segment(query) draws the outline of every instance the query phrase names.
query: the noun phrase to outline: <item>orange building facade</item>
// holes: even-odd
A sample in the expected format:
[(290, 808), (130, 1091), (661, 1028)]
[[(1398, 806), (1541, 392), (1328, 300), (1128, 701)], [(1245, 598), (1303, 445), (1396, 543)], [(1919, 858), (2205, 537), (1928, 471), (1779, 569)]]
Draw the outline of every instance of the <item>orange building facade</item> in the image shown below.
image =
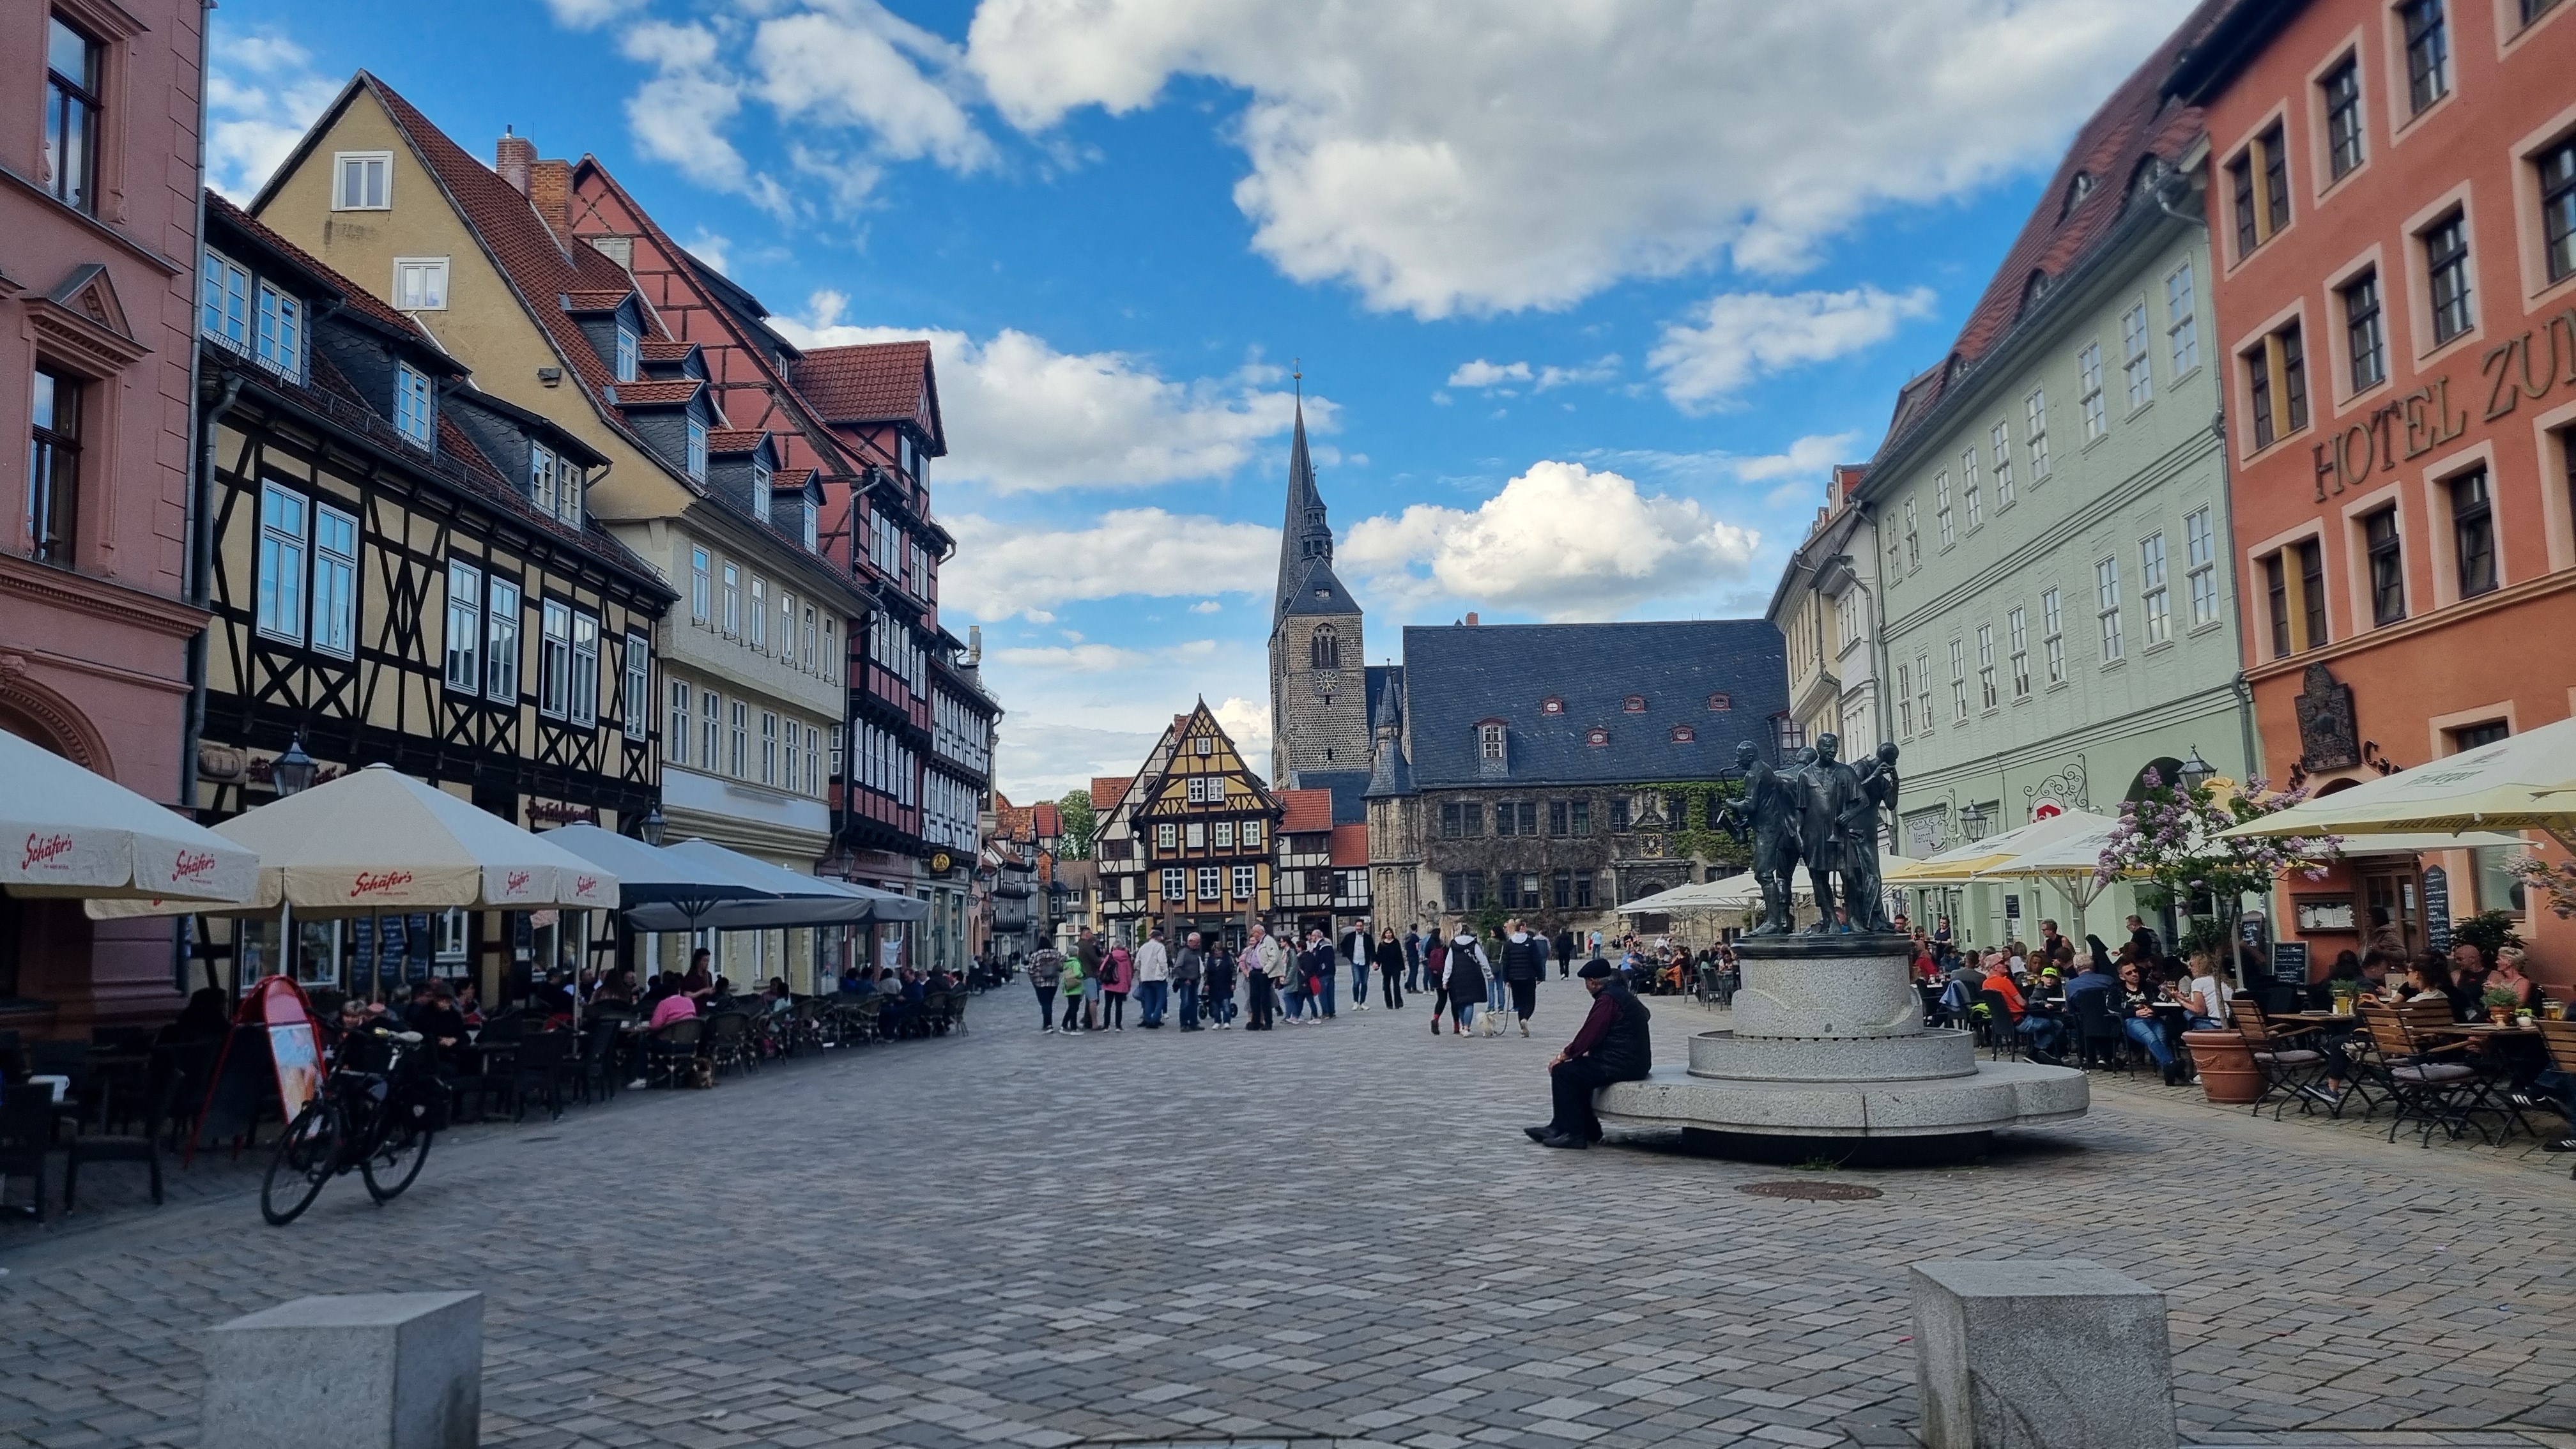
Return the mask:
[[(2205, 109), (2210, 145), (2213, 302), (2230, 365), (2225, 405), (2246, 662), (2270, 778), (2329, 791), (2568, 717), (2576, 704), (2576, 136), (2576, 4), (2563, 0), (2248, 0), (2227, 10), (2179, 64), (2169, 88)], [(2434, 922), (2495, 908), (2516, 911), (2539, 978), (2576, 983), (2576, 926), (2522, 900), (2500, 868), (2520, 849), (2352, 856), (2321, 882), (2293, 881), (2274, 904), (2279, 937), (2308, 940), (2316, 971), (2364, 943), (2380, 910), (2414, 947), (2439, 934)]]

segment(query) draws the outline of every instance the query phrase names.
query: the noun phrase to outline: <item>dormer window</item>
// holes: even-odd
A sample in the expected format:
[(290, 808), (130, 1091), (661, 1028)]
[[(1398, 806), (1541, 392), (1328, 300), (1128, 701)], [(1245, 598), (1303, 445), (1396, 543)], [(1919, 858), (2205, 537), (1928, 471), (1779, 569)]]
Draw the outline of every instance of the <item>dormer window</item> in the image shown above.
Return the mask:
[(1606, 747), (1610, 741), (1609, 731), (1605, 728), (1596, 726), (1588, 729), (1586, 737), (1587, 745), (1593, 747)]
[[(693, 418), (687, 421), (686, 472), (692, 480), (703, 482), (707, 479), (709, 442), (707, 426)], [(621, 339), (626, 335), (621, 332)]]
[(1723, 712), (1730, 711), (1732, 707), (1730, 694), (1721, 692), (1709, 694), (1707, 701), (1707, 709), (1712, 712)]
[(818, 510), (810, 495), (799, 494), (797, 507), (799, 518), (801, 541), (808, 552), (819, 552)]
[(1543, 715), (1562, 715), (1564, 711), (1564, 703), (1561, 697), (1550, 696), (1543, 699), (1541, 707)]
[(2040, 303), (2050, 288), (2052, 280), (2045, 271), (2034, 270), (2027, 279), (2023, 290), (2019, 311), (2025, 316)]
[(541, 444), (532, 445), (529, 484), (529, 496), (539, 511), (552, 516), (557, 510), (557, 457), (550, 449)]
[(559, 458), (557, 462), (557, 501), (555, 516), (566, 525), (578, 529), (583, 525), (585, 502), (585, 477), (583, 469), (569, 460)]
[(1506, 757), (1506, 726), (1499, 722), (1486, 722), (1478, 726), (1480, 759), (1487, 762), (1502, 762)]
[(2079, 171), (2069, 182), (2060, 213), (2061, 221), (2073, 211), (2090, 193), (2094, 186), (2094, 179), (2090, 172)]
[(1642, 695), (1632, 694), (1625, 697), (1623, 704), (1623, 713), (1646, 713), (1647, 705), (1646, 698)]
[(772, 471), (766, 463), (755, 458), (751, 466), (751, 497), (753, 512), (758, 519), (765, 523), (774, 521), (771, 493)]
[[(640, 338), (634, 331), (621, 324), (616, 328), (614, 365), (616, 381), (629, 382), (638, 380), (640, 365)], [(703, 467), (692, 470), (692, 476), (703, 477)]]
[(259, 361), (290, 381), (301, 380), (304, 343), (304, 312), (301, 299), (264, 282), (259, 287), (256, 341), (256, 355)]
[(1673, 742), (1686, 744), (1695, 742), (1696, 736), (1694, 727), (1686, 724), (1673, 726), (1671, 732), (1671, 738)]
[(210, 251), (204, 252), (201, 285), (201, 330), (207, 338), (241, 353), (250, 350), (250, 279), (247, 271), (220, 254)]
[(435, 425), (434, 412), (434, 395), (429, 377), (407, 363), (399, 363), (396, 370), (394, 405), (394, 424), (403, 437), (424, 448), (430, 446)]

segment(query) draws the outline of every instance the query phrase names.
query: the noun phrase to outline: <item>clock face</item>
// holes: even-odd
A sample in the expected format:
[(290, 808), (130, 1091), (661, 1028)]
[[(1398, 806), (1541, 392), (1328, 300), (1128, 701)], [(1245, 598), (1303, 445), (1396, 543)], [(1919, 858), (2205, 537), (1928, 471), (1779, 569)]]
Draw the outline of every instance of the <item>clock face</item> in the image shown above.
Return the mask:
[(1319, 695), (1329, 695), (1339, 691), (1340, 677), (1337, 670), (1321, 670), (1311, 673), (1312, 690)]
[(930, 868), (933, 873), (944, 874), (952, 868), (953, 860), (950, 854), (944, 851), (934, 853), (929, 862)]

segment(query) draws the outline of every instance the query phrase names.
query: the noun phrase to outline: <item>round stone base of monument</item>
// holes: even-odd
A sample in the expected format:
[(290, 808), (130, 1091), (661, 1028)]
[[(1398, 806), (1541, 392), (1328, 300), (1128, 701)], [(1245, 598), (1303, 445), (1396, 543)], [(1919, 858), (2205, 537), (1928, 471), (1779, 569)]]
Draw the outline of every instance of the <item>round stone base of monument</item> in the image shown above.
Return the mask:
[(2089, 1081), (2081, 1070), (2013, 1061), (1983, 1063), (1966, 1075), (1910, 1080), (1720, 1080), (1692, 1075), (1677, 1065), (1659, 1068), (1645, 1080), (1614, 1084), (1599, 1091), (1596, 1109), (1605, 1127), (1682, 1129), (1725, 1134), (1831, 1139), (1916, 1138), (1974, 1134), (2079, 1117), (2089, 1108)]
[(1945, 1165), (1987, 1155), (1993, 1146), (1993, 1133), (1979, 1132), (1917, 1137), (1801, 1137), (1723, 1132), (1687, 1127), (1679, 1133), (1684, 1153), (1741, 1162), (1801, 1167), (1897, 1168)]

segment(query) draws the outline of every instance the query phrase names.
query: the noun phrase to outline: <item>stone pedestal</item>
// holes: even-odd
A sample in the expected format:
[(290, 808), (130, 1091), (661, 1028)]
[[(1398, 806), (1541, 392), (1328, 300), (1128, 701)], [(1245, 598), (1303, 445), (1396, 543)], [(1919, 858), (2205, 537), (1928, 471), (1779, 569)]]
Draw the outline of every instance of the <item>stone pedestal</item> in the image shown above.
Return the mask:
[(1933, 1449), (2175, 1449), (2177, 1438), (2165, 1304), (2160, 1292), (2088, 1260), (1933, 1261), (1914, 1265), (1910, 1272), (1924, 1443)]
[(207, 1335), (201, 1449), (472, 1449), (479, 1443), (482, 1295), (473, 1291), (305, 1297), (219, 1325)]
[(2022, 1062), (1980, 1062), (1968, 1031), (1924, 1028), (1921, 1001), (1909, 977), (1909, 941), (1901, 936), (1803, 935), (1748, 939), (1737, 943), (1744, 977), (1734, 1003), (1734, 1030), (1703, 1033), (1691, 1039), (1687, 1065), (1659, 1067), (1648, 1079), (1603, 1088), (1597, 1107), (1606, 1126), (1681, 1127), (1698, 1133), (1821, 1138), (1974, 1137), (1996, 1129), (2077, 1116), (2089, 1108), (2089, 1085), (2081, 1071)]

